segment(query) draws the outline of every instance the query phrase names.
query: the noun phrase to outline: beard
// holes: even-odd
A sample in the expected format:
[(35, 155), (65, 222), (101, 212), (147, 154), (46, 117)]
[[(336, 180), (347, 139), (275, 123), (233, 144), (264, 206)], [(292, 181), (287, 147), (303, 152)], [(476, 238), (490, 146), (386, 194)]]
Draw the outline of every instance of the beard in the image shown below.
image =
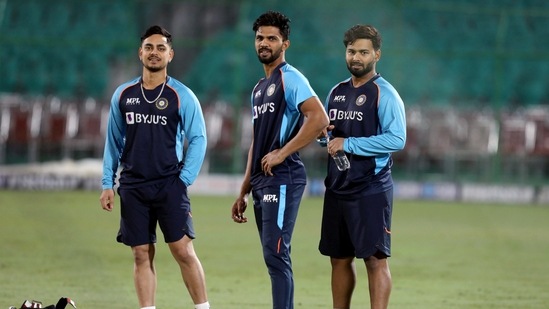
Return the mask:
[(144, 67), (149, 71), (154, 73), (157, 72), (161, 71), (167, 66), (158, 66), (160, 65), (152, 66), (144, 64)]
[(144, 58), (142, 62), (144, 67), (144, 68), (153, 73), (158, 72), (163, 70), (168, 66), (164, 62), (157, 58), (155, 58), (153, 63), (149, 58), (147, 62)]
[[(364, 76), (371, 72), (372, 71), (374, 66), (374, 62), (372, 61), (365, 65), (367, 66), (357, 67), (353, 68), (353, 63), (347, 63), (347, 67), (350, 73), (354, 76), (359, 78)], [(357, 64), (359, 63), (354, 63)]]
[[(262, 64), (269, 64), (273, 62), (280, 57), (282, 50), (282, 49), (275, 51), (268, 49), (264, 48), (257, 51), (257, 56), (259, 60)], [(264, 50), (269, 51), (271, 52), (270, 56), (265, 57), (261, 55), (261, 51), (263, 51)]]

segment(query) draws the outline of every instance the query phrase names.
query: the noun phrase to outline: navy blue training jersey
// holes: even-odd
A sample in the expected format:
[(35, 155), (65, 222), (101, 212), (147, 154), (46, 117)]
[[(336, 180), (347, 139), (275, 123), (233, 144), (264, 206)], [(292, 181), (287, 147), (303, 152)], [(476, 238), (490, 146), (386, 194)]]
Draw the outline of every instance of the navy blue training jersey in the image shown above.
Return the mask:
[[(103, 189), (113, 188), (117, 170), (120, 164), (121, 170), (119, 182), (121, 186), (132, 187), (137, 187), (161, 181), (168, 177), (178, 174), (187, 187), (193, 183), (199, 172), (204, 159), (206, 148), (206, 133), (204, 120), (201, 108), (198, 100), (192, 91), (180, 82), (168, 76), (166, 83), (152, 90), (141, 89), (141, 78), (137, 78), (118, 87), (112, 97), (105, 144), (102, 183)], [(188, 142), (188, 146), (184, 152), (185, 138)]]
[(251, 184), (254, 188), (260, 188), (268, 186), (287, 184), (306, 184), (306, 175), (305, 168), (297, 152), (290, 155), (283, 162), (272, 169), (273, 176), (266, 176), (262, 170), (261, 159), (268, 153), (276, 149), (280, 149), (297, 134), (303, 121), (300, 106), (303, 102), (316, 94), (305, 77), (298, 70), (283, 61), (273, 72), (269, 78), (262, 78), (253, 89), (252, 96), (253, 127), (254, 137), (252, 153)]
[(333, 137), (340, 137), (345, 138), (343, 148), (350, 161), (350, 169), (340, 172), (332, 159), (328, 160), (328, 172), (325, 182), (326, 188), (337, 194), (350, 194), (367, 195), (386, 191), (392, 188), (391, 168), (392, 164), (391, 153), (400, 150), (404, 147), (406, 138), (406, 122), (404, 104), (396, 90), (384, 79), (378, 74), (365, 84), (357, 88), (353, 86), (350, 78), (334, 86), (328, 95), (325, 106), (330, 119), (330, 124), (335, 126), (331, 133)]

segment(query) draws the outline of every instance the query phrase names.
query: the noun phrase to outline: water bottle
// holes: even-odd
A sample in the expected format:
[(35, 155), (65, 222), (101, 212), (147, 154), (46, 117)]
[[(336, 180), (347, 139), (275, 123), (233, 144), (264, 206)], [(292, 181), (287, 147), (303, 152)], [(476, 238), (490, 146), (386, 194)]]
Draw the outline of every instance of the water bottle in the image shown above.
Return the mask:
[[(337, 167), (339, 171), (344, 171), (350, 168), (350, 163), (343, 150), (341, 150), (336, 152), (336, 154), (332, 156)], [(322, 137), (317, 139), (317, 142), (323, 147), (327, 146), (328, 142), (333, 138), (331, 134), (331, 132), (329, 132), (327, 137)]]
[(339, 171), (344, 171), (350, 168), (350, 163), (344, 151), (342, 150), (340, 150), (336, 152), (332, 157)]

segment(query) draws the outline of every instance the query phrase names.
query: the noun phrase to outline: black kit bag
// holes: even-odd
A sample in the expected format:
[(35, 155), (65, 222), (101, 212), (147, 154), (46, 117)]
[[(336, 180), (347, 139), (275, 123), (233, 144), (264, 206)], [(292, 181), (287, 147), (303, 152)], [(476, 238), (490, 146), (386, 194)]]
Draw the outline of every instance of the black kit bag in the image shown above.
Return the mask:
[(46, 307), (42, 307), (42, 302), (34, 300), (31, 301), (27, 300), (24, 301), (20, 308), (17, 308), (14, 306), (9, 307), (8, 309), (31, 309), (35, 308), (50, 309), (65, 309), (68, 304), (70, 304), (73, 308), (77, 308), (75, 304), (71, 299), (66, 297), (61, 297), (63, 298), (60, 298), (56, 305), (50, 305)]

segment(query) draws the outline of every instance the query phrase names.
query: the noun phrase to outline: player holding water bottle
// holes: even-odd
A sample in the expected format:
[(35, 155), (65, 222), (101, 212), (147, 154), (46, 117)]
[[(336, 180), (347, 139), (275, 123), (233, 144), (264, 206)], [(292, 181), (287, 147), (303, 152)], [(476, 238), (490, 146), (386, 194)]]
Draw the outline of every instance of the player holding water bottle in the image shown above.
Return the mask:
[(406, 125), (404, 104), (396, 89), (377, 73), (375, 67), (381, 56), (381, 37), (374, 27), (363, 25), (356, 25), (345, 33), (343, 41), (345, 48), (346, 61), (351, 77), (335, 85), (330, 92), (325, 103), (325, 107), (330, 119), (330, 125), (323, 134), (328, 137), (327, 150), (332, 157), (343, 151), (350, 164), (350, 168), (344, 169), (337, 165), (337, 160), (328, 160), (328, 172), (325, 182), (326, 190), (324, 199), (323, 216), (319, 249), (322, 254), (330, 257), (332, 268), (332, 286), (333, 308), (344, 309), (350, 308), (352, 295), (356, 280), (354, 260), (359, 258), (364, 260), (368, 275), (371, 309), (387, 309), (392, 284), (387, 258), (391, 255), (390, 250), (391, 220), (393, 196), (393, 183), (391, 175), (392, 158), (390, 154), (404, 148), (406, 137)]

